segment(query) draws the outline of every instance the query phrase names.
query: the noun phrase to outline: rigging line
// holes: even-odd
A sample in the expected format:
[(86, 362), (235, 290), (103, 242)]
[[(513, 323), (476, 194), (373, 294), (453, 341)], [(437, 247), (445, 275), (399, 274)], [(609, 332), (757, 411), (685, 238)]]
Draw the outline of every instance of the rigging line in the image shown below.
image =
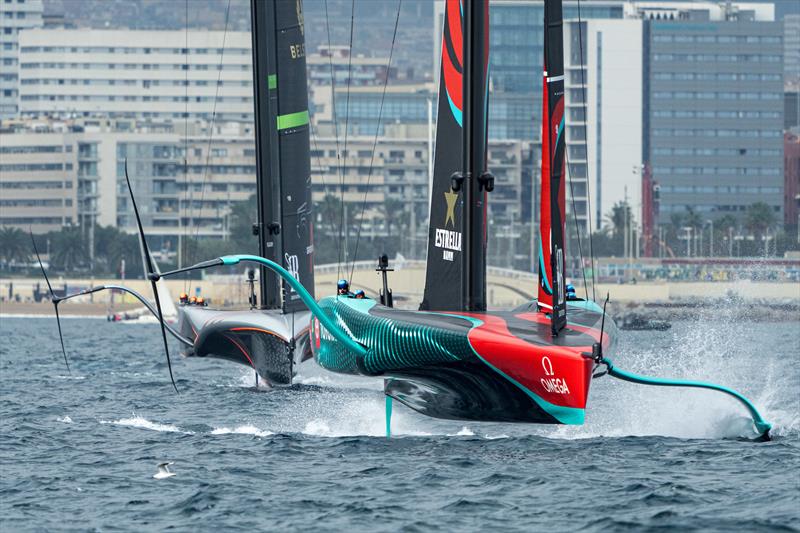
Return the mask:
[[(399, 18), (402, 4), (402, 0), (398, 0), (398, 5), (391, 44), (382, 92), (372, 151), (366, 185), (360, 213), (357, 236), (354, 251), (352, 258), (349, 279), (352, 283), (362, 227), (367, 200), (369, 186), (373, 170), (373, 166), (377, 142), (381, 126), (382, 114), (392, 61), (399, 22)], [(412, 209), (414, 208), (412, 202)]]
[[(568, 181), (570, 188), (570, 192), (573, 215), (575, 231), (577, 239), (580, 259), (580, 264), (586, 298), (587, 302), (589, 300), (588, 291), (588, 286), (585, 272), (584, 261), (584, 257), (582, 249), (582, 242), (580, 234), (575, 198), (571, 165), (569, 161), (568, 150), (569, 146), (565, 142), (565, 154), (568, 176)], [(588, 217), (590, 213), (587, 208)]]
[[(185, 88), (184, 103), (184, 148), (183, 159), (184, 203), (186, 203), (188, 196), (188, 150), (189, 146), (188, 117), (188, 95), (189, 61), (188, 56), (189, 44), (189, 0), (185, 0), (185, 43), (184, 54), (185, 76), (184, 84)], [(178, 220), (179, 226), (179, 236), (183, 233), (183, 238), (179, 240), (178, 247), (178, 255), (182, 257), (182, 248), (186, 239), (188, 227), (183, 225), (181, 213), (179, 208), (179, 216)], [(184, 277), (183, 282), (183, 290), (186, 292), (188, 281)], [(178, 268), (182, 268), (183, 264), (177, 264)]]
[(595, 286), (596, 288), (595, 267), (595, 262), (593, 250), (592, 219), (589, 171), (589, 161), (588, 138), (586, 121), (588, 114), (588, 102), (586, 96), (586, 88), (583, 41), (583, 26), (581, 12), (581, 0), (577, 0), (578, 23), (579, 45), (582, 101), (583, 99), (585, 113), (583, 125), (584, 135), (584, 145), (586, 153), (587, 177), (587, 215), (591, 269), (592, 287), (592, 299), (596, 301)]
[[(324, 172), (320, 157), (319, 155), (313, 156), (317, 163), (317, 167), (319, 170), (319, 174), (322, 182), (323, 196), (323, 201), (327, 194), (327, 184), (325, 180), (325, 172)], [(310, 131), (311, 141), (314, 147), (314, 151), (318, 154), (320, 153), (317, 142), (316, 135), (313, 128), (309, 128)], [(335, 224), (335, 213), (331, 213), (332, 220), (330, 222), (332, 228)], [(312, 179), (312, 194), (313, 192), (313, 177)]]
[[(338, 129), (338, 122), (336, 113), (335, 96), (335, 78), (332, 57), (332, 49), (330, 31), (330, 26), (328, 12), (328, 0), (324, 1), (327, 38), (330, 76), (331, 80), (331, 108), (336, 147), (337, 164), (336, 169), (340, 184), (340, 188), (343, 188), (343, 180), (341, 174), (341, 167), (338, 163), (340, 153), (340, 149)], [(339, 263), (342, 251), (342, 242), (341, 237), (337, 240), (337, 280), (339, 277)], [(335, 222), (330, 225), (335, 226)], [(335, 214), (331, 215), (335, 218)], [(338, 232), (341, 234), (341, 230)]]
[[(340, 242), (346, 243), (349, 230), (346, 232), (344, 226), (346, 222), (344, 196), (344, 182), (346, 177), (347, 167), (347, 150), (349, 123), (349, 113), (350, 93), (352, 73), (351, 70), (353, 53), (352, 52), (354, 21), (354, 16), (355, 0), (351, 0), (351, 18), (350, 33), (348, 49), (348, 61), (347, 78), (346, 99), (345, 118), (344, 139), (342, 155), (343, 163), (341, 175), (340, 198), (342, 209), (340, 219), (340, 234), (339, 238)], [(346, 271), (346, 264), (347, 258), (345, 253), (342, 254), (337, 265), (337, 279), (340, 266), (344, 266)]]
[[(213, 139), (215, 122), (216, 122), (216, 112), (222, 75), (225, 49), (228, 30), (231, 0), (228, 0), (225, 15), (225, 21), (222, 41), (222, 45), (218, 67), (218, 77), (215, 89), (215, 94), (213, 102), (212, 111), (211, 122), (209, 126), (209, 132), (203, 176), (203, 179), (201, 183), (199, 217), (202, 222), (203, 203), (205, 191), (205, 187), (209, 172), (208, 173), (210, 159), (211, 147)], [(194, 241), (196, 241), (199, 235), (200, 224), (195, 222), (195, 230)], [(193, 214), (193, 201), (190, 207), (190, 214)], [(189, 286), (189, 292), (191, 292), (192, 282), (190, 279)]]

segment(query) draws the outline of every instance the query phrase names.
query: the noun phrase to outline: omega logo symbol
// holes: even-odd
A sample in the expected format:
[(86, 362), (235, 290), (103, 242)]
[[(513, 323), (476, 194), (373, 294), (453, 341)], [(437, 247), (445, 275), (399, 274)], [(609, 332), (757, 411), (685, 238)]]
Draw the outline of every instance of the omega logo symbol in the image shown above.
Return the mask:
[(566, 395), (570, 394), (567, 384), (565, 379), (561, 378), (553, 377), (555, 375), (552, 362), (549, 357), (545, 356), (540, 360), (546, 377), (539, 380), (542, 386), (547, 392), (552, 393)]
[(550, 376), (554, 375), (552, 363), (549, 358), (550, 357), (544, 356), (542, 359), (542, 365), (546, 376)]

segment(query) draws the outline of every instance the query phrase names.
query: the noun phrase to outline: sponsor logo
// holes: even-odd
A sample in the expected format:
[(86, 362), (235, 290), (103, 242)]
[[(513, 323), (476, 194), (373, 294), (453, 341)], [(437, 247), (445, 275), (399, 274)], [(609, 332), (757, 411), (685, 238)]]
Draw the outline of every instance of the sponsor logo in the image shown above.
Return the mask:
[[(460, 252), (462, 249), (462, 236), (461, 232), (439, 228), (435, 228), (435, 236), (434, 243), (435, 247), (443, 249), (443, 259), (449, 261), (454, 261), (454, 252)], [(455, 227), (455, 208), (458, 197), (458, 193), (448, 189), (444, 194), (446, 205), (446, 214), (444, 223), (445, 229), (449, 226)]]
[(444, 229), (436, 228), (434, 245), (438, 248), (443, 249), (443, 259), (449, 261), (454, 261), (454, 256), (453, 252), (457, 251), (461, 252), (461, 244), (462, 236), (460, 232), (453, 231)]
[(549, 357), (545, 356), (540, 360), (546, 377), (541, 379), (540, 380), (541, 385), (547, 392), (565, 395), (571, 394), (570, 393), (565, 379), (556, 377), (554, 371), (552, 362)]
[(444, 194), (447, 207), (445, 221), (445, 227), (449, 223), (453, 226), (455, 226), (455, 210), (456, 202), (458, 198), (458, 193), (451, 190), (447, 190)]
[(293, 255), (285, 254), (286, 268), (290, 273), (296, 280), (300, 281), (299, 270), (299, 260), (297, 255)]
[(301, 58), (305, 56), (305, 49), (303, 43), (300, 43), (289, 46), (292, 59), (296, 59)]

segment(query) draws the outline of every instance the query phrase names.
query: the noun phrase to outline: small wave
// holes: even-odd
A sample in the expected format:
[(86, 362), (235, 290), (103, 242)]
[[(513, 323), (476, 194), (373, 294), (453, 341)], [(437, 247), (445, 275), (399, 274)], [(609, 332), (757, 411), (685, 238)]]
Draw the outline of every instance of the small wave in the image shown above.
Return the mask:
[(101, 420), (100, 424), (109, 424), (150, 430), (160, 432), (167, 432), (188, 434), (192, 434), (195, 432), (183, 430), (176, 426), (171, 424), (163, 424), (150, 421), (138, 415), (134, 415), (133, 417), (111, 421)]
[(65, 417), (61, 417), (57, 418), (58, 423), (59, 422), (71, 424), (74, 421), (68, 416), (63, 416)]
[(233, 428), (224, 427), (220, 428), (216, 428), (210, 432), (213, 435), (219, 435), (236, 434), (251, 435), (259, 437), (264, 437), (275, 434), (272, 432), (267, 430), (263, 430), (251, 425), (244, 425)]
[(455, 434), (448, 434), (447, 436), (451, 437), (456, 436), (474, 436), (475, 434), (472, 430), (465, 426)]
[(56, 375), (55, 377), (56, 379), (73, 380), (85, 380), (87, 376), (75, 375)]

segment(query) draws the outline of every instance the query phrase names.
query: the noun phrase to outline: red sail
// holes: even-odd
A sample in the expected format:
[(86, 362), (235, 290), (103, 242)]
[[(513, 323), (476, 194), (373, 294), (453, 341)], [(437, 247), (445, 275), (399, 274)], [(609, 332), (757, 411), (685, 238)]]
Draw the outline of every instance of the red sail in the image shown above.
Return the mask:
[(565, 270), (565, 169), (565, 148), (563, 38), (562, 7), (560, 0), (546, 0), (545, 5), (544, 60), (542, 136), (542, 157), (539, 266), (539, 281), (538, 302), (541, 310), (550, 314), (553, 334), (557, 335), (566, 325)]
[(541, 309), (548, 312), (552, 309), (552, 303), (551, 238), (551, 222), (550, 167), (551, 156), (550, 145), (548, 107), (547, 74), (546, 65), (542, 84), (543, 90), (543, 106), (541, 132), (541, 178), (540, 205), (539, 248), (538, 252), (539, 262), (538, 266), (539, 276), (538, 303)]

